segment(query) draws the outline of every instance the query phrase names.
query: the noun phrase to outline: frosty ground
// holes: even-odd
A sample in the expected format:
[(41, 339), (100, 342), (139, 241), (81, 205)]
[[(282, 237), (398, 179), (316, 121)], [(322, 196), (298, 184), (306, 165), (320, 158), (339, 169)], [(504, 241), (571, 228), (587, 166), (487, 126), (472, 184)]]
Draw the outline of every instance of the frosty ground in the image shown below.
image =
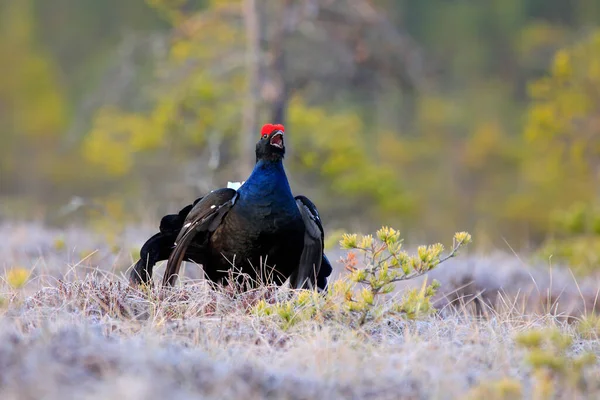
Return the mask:
[[(188, 264), (183, 284), (163, 298), (157, 291), (142, 291), (128, 287), (125, 273), (134, 261), (132, 255), (151, 231), (143, 228), (128, 228), (116, 240), (80, 228), (52, 229), (36, 224), (0, 224), (0, 274), (17, 267), (32, 270), (26, 286), (14, 289), (4, 278), (0, 281), (0, 397), (4, 399), (115, 398), (141, 399), (182, 398), (284, 398), (295, 399), (332, 398), (420, 398), (444, 399), (482, 396), (480, 388), (490, 382), (507, 382), (508, 394), (516, 382), (525, 398), (531, 398), (535, 382), (524, 349), (515, 344), (516, 334), (538, 328), (554, 327), (575, 339), (569, 351), (574, 355), (587, 351), (600, 355), (598, 337), (577, 329), (580, 318), (600, 308), (597, 303), (598, 279), (574, 277), (567, 268), (534, 261), (507, 252), (487, 255), (465, 254), (444, 264), (429, 275), (442, 283), (437, 299), (438, 315), (418, 321), (409, 321), (400, 317), (386, 318), (356, 329), (329, 322), (308, 321), (285, 330), (272, 319), (259, 317), (249, 312), (254, 294), (242, 295), (215, 289), (200, 279), (199, 267)], [(421, 285), (421, 280), (397, 287), (400, 294), (407, 285)], [(342, 251), (330, 251), (332, 261), (340, 257)], [(585, 373), (599, 374), (598, 363)], [(338, 267), (333, 280), (345, 275)]]

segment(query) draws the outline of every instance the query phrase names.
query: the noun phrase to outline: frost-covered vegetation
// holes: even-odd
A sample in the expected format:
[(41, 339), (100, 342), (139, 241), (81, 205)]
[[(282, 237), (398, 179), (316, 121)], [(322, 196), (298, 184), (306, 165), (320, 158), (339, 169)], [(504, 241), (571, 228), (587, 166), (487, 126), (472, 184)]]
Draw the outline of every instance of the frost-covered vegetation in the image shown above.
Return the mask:
[[(356, 250), (330, 250), (330, 257), (339, 257), (329, 293), (321, 295), (267, 286), (243, 294), (233, 287), (217, 288), (198, 278), (198, 267), (187, 264), (184, 282), (169, 291), (130, 288), (124, 274), (133, 262), (129, 252), (116, 252), (102, 237), (81, 229), (51, 230), (35, 225), (1, 225), (2, 236), (9, 238), (0, 248), (5, 271), (0, 282), (0, 395), (4, 398), (129, 398), (133, 399), (186, 398), (350, 398), (458, 398), (487, 399), (548, 398), (550, 392), (563, 399), (597, 397), (600, 350), (597, 297), (599, 282), (591, 278), (574, 280), (563, 266), (549, 270), (547, 265), (526, 265), (514, 255), (481, 256), (460, 254), (428, 272), (427, 279), (402, 281), (388, 294), (371, 296), (372, 291), (388, 292), (387, 283), (405, 276), (404, 268), (384, 268), (387, 258), (371, 251), (398, 242), (395, 230), (383, 229), (372, 237), (345, 236), (343, 244)], [(438, 245), (407, 251), (406, 258), (393, 248), (400, 266), (409, 266), (408, 274), (431, 269), (442, 254)], [(128, 229), (122, 240), (132, 248), (145, 238), (144, 229)], [(440, 284), (436, 293), (424, 286), (435, 278)], [(348, 282), (361, 284), (348, 293)], [(455, 245), (468, 238), (460, 234)]]

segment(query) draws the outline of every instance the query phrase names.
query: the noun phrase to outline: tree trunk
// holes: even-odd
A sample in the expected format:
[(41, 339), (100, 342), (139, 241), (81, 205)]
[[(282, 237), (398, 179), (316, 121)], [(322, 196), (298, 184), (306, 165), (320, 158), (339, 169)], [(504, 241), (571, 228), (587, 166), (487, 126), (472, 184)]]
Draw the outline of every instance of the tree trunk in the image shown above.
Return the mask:
[(239, 169), (240, 179), (244, 179), (248, 176), (252, 169), (254, 164), (254, 153), (253, 149), (254, 139), (258, 137), (257, 118), (258, 112), (259, 90), (259, 76), (260, 28), (256, 0), (243, 0), (243, 13), (245, 26), (246, 42), (246, 71), (247, 85), (243, 110), (243, 115), (242, 124), (240, 132), (241, 140), (241, 153), (239, 165)]
[(285, 0), (281, 9), (280, 15), (276, 20), (276, 28), (271, 43), (270, 51), (272, 58), (272, 63), (270, 66), (271, 72), (276, 88), (276, 95), (272, 102), (271, 109), (271, 119), (272, 123), (285, 124), (286, 120), (286, 113), (288, 105), (290, 93), (289, 86), (285, 78), (286, 59), (285, 58), (284, 43), (287, 35), (291, 29), (293, 29), (291, 20), (293, 11), (292, 9), (293, 5), (291, 0)]

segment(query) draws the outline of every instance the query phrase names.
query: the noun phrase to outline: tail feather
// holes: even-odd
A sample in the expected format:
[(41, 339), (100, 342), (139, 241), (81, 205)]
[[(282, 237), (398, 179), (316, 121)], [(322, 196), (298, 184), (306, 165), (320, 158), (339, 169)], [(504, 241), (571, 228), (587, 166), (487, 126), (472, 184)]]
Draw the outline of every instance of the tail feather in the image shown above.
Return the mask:
[(194, 223), (182, 230), (175, 241), (175, 247), (168, 259), (167, 265), (163, 279), (163, 286), (168, 285), (172, 286), (177, 278), (178, 275), (187, 250), (190, 244), (197, 234), (196, 227), (197, 223)]

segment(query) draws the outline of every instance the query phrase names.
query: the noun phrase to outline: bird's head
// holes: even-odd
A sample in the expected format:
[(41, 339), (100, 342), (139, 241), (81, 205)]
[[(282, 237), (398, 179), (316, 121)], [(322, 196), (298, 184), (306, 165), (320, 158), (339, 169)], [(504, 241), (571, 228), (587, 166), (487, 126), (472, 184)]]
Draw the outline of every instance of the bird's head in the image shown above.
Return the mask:
[(264, 124), (261, 130), (261, 137), (256, 146), (256, 154), (257, 160), (278, 161), (283, 159), (285, 153), (284, 138), (284, 126), (280, 124)]

